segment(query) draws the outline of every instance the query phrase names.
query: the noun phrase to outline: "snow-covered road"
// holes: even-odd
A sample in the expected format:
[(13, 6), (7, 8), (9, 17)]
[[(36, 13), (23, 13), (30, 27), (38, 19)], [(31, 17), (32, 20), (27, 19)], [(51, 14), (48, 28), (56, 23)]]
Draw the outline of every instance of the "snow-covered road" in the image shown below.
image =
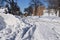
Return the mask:
[[(33, 40), (60, 40), (60, 23), (58, 19), (55, 19), (56, 17), (51, 18), (53, 17), (46, 18), (48, 17), (42, 18), (44, 17), (39, 17), (41, 18), (30, 18), (32, 19), (28, 18), (27, 18), (26, 22), (32, 24), (30, 25), (34, 24), (36, 27), (36, 28), (33, 34), (34, 39), (30, 39)], [(25, 19), (26, 19), (26, 18), (25, 17)], [(37, 37), (36, 38), (36, 36), (37, 36)]]
[(17, 16), (14, 16), (10, 14), (0, 14), (0, 40), (60, 40), (60, 18), (58, 17), (46, 17), (45, 15), (45, 17), (31, 16), (26, 17), (22, 18)]

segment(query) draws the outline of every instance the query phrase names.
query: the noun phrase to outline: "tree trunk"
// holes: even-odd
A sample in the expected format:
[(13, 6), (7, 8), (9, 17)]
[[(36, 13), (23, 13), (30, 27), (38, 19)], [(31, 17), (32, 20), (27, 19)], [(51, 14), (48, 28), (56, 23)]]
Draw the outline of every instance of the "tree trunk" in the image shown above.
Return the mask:
[(60, 16), (60, 7), (59, 9), (59, 18)]

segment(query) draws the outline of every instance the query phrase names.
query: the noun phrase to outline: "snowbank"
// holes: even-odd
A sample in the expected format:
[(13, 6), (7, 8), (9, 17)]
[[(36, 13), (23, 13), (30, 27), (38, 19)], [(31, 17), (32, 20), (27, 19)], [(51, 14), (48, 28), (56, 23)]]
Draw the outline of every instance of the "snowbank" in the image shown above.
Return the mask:
[(60, 18), (58, 17), (53, 17), (45, 16), (41, 17), (37, 16), (30, 16), (22, 18), (18, 16), (14, 16), (10, 14), (0, 14), (0, 40), (60, 40)]
[[(26, 27), (30, 27), (21, 20), (20, 20), (14, 16), (10, 14), (0, 14), (0, 40), (15, 40), (15, 38), (16, 36), (19, 32), (21, 33), (22, 32), (24, 31), (22, 29)], [(20, 32), (20, 31), (22, 31)], [(19, 40), (20, 40), (20, 39)]]

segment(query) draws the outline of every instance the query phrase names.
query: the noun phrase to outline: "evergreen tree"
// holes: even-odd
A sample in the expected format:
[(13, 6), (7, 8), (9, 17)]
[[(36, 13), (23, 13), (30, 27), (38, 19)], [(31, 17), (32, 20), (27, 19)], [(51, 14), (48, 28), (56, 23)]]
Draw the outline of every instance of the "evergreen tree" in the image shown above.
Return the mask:
[(6, 0), (7, 4), (8, 2), (10, 6), (9, 8), (9, 12), (14, 15), (20, 15), (21, 13), (20, 8), (17, 4), (17, 2), (13, 2), (16, 0)]

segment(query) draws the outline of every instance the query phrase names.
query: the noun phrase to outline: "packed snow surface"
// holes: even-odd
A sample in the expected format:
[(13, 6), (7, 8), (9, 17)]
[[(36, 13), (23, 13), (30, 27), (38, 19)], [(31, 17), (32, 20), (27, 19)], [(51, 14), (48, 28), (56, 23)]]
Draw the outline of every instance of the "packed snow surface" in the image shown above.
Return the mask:
[(24, 17), (22, 18), (18, 16), (14, 16), (10, 14), (0, 14), (0, 40), (60, 40), (60, 18), (59, 17), (55, 17), (51, 16), (53, 17), (45, 16), (40, 17), (38, 16), (32, 16)]

